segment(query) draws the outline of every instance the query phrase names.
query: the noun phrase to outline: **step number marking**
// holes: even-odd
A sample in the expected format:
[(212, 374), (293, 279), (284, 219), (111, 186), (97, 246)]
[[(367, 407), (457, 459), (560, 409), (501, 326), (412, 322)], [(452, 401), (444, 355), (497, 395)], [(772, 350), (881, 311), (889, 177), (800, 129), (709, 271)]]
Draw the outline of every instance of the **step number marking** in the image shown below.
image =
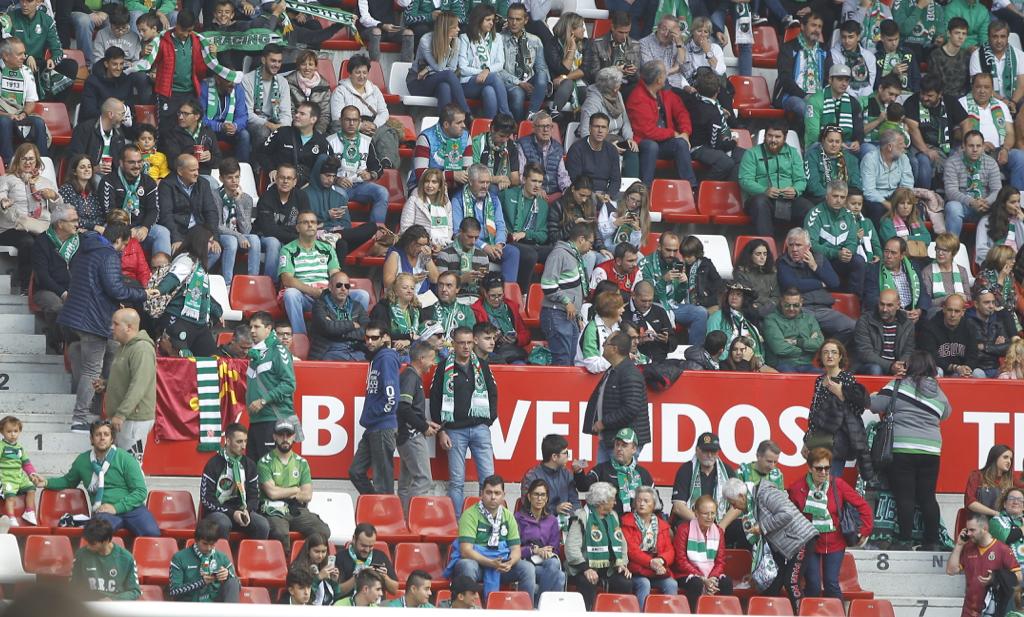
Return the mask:
[(890, 567), (889, 561), (889, 557), (887, 553), (879, 553), (877, 556), (876, 568), (880, 571), (887, 571)]
[(917, 600), (916, 604), (920, 605), (921, 609), (919, 613), (919, 617), (924, 617), (926, 611), (928, 607), (928, 599)]
[(43, 436), (42, 434), (38, 434), (34, 436), (37, 443), (37, 449), (42, 452), (43, 447), (42, 442), (43, 444)]
[(5, 373), (0, 373), (0, 391), (9, 391), (8, 383), (10, 378), (9, 374)]

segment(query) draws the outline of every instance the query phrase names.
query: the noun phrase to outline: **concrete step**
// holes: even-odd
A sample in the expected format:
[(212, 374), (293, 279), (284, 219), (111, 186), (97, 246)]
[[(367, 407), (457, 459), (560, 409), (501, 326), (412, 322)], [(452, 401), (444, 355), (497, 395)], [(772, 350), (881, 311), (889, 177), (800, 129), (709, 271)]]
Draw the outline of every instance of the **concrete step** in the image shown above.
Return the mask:
[(872, 591), (879, 597), (900, 596), (907, 592), (908, 579), (913, 581), (913, 591), (921, 598), (962, 598), (965, 590), (965, 582), (962, 576), (952, 577), (946, 575), (945, 570), (948, 553), (904, 551), (869, 551), (857, 550), (851, 551), (857, 562), (858, 578), (862, 587)]
[(30, 314), (0, 314), (0, 332), (7, 334), (35, 334), (36, 321), (34, 316)]
[(63, 356), (51, 354), (0, 354), (0, 372), (10, 373), (29, 372), (65, 372)]
[(0, 294), (0, 314), (29, 314), (28, 302), (28, 298), (18, 295)]
[(87, 436), (83, 436), (86, 438), (81, 446), (72, 451), (57, 453), (34, 453), (29, 456), (38, 473), (46, 477), (59, 476), (64, 475), (69, 470), (75, 459), (80, 453), (86, 451), (89, 447)]
[(75, 398), (74, 394), (35, 394), (10, 392), (0, 395), (0, 416), (9, 414), (19, 416), (33, 412), (42, 414), (61, 415), (67, 415), (70, 419), (70, 414), (74, 406)]
[(11, 294), (11, 278), (12, 278), (10, 274), (4, 274), (0, 276), (0, 294)]
[(44, 355), (46, 351), (44, 335), (28, 334), (5, 334), (0, 340), (0, 353), (8, 353), (37, 354)]
[(71, 392), (71, 376), (62, 370), (62, 367), (53, 367), (48, 370), (16, 372), (8, 373), (6, 377), (0, 377), (0, 382), (6, 381), (5, 385), (7, 391), (24, 393), (45, 394), (67, 394)]
[[(960, 617), (962, 610), (963, 598), (944, 598), (928, 597), (923, 594), (919, 596), (908, 597), (904, 596), (886, 597), (893, 605), (895, 617)], [(905, 587), (908, 581), (904, 581)]]

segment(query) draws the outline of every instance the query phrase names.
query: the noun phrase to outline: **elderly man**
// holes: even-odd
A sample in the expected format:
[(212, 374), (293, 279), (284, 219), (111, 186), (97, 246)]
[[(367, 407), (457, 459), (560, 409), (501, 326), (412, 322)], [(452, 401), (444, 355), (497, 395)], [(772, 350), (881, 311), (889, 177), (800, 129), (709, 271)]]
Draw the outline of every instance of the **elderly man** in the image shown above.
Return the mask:
[(971, 329), (977, 345), (977, 368), (984, 372), (987, 378), (994, 378), (999, 374), (1001, 362), (1010, 346), (1011, 340), (1017, 333), (1012, 310), (998, 310), (995, 294), (991, 290), (981, 289), (974, 295), (974, 306), (966, 314), (968, 324)]
[(507, 227), (502, 205), (497, 193), (491, 183), (491, 172), (485, 165), (477, 163), (470, 166), (467, 175), (468, 183), (451, 198), (453, 229), (460, 229), (462, 220), (466, 217), (472, 217), (481, 223), (482, 227), (476, 244), (487, 256), (491, 263), (500, 264), (502, 274), (506, 280), (518, 280), (520, 253), (518, 246), (506, 243), (508, 239)]
[(859, 153), (860, 145), (864, 138), (864, 125), (861, 107), (858, 98), (849, 93), (852, 77), (852, 69), (844, 64), (834, 64), (830, 70), (828, 87), (807, 98), (807, 115), (804, 122), (804, 143), (811, 144), (818, 140), (821, 127), (831, 125), (838, 126), (842, 132), (842, 139), (847, 149), (854, 153)]
[(665, 308), (654, 302), (655, 294), (655, 286), (651, 281), (639, 280), (633, 288), (631, 298), (623, 315), (623, 320), (635, 325), (639, 334), (638, 349), (646, 356), (656, 361), (664, 360), (674, 347), (669, 341), (674, 329), (672, 321)]
[(887, 289), (880, 292), (876, 309), (864, 312), (858, 320), (855, 329), (853, 354), (858, 363), (854, 369), (854, 373), (872, 375), (891, 375), (901, 379), (906, 373), (907, 363), (915, 347), (915, 324), (900, 307), (899, 292), (894, 289)]
[(639, 449), (651, 441), (649, 413), (647, 403), (647, 393), (642, 374), (630, 357), (632, 342), (629, 336), (621, 332), (614, 332), (603, 342), (602, 356), (609, 366), (589, 398), (583, 422), (583, 433), (599, 437), (597, 463), (602, 463), (610, 459), (615, 437), (622, 428), (630, 428), (636, 433)]
[[(206, 178), (200, 176), (200, 161), (191, 154), (180, 154), (175, 160), (175, 174), (160, 183), (157, 195), (160, 213), (160, 224), (169, 231), (172, 252), (177, 249), (189, 229), (196, 225), (202, 225), (208, 228), (216, 239), (218, 233), (220, 214), (214, 201), (210, 183)], [(211, 246), (211, 252), (219, 254), (221, 247), (215, 240)], [(187, 109), (187, 103), (182, 105), (182, 110)]]
[(965, 132), (962, 151), (947, 158), (943, 177), (946, 197), (945, 214), (946, 231), (959, 237), (965, 221), (976, 222), (986, 215), (994, 204), (1002, 187), (1001, 175), (997, 161), (985, 152), (985, 138), (978, 129)]
[(573, 465), (575, 484), (580, 491), (587, 491), (596, 482), (607, 482), (617, 489), (615, 500), (615, 510), (621, 515), (632, 511), (632, 499), (638, 486), (654, 486), (653, 477), (647, 469), (639, 465), (640, 440), (634, 428), (626, 427), (614, 432), (613, 447), (610, 459), (598, 463), (588, 472), (584, 473), (587, 461), (579, 461)]
[(735, 476), (735, 470), (722, 459), (719, 454), (721, 449), (719, 437), (716, 433), (706, 432), (698, 436), (693, 458), (679, 467), (673, 485), (671, 514), (687, 524), (697, 516), (695, 504), (699, 498), (705, 495), (711, 496), (718, 505), (718, 513), (716, 519), (720, 527), (726, 530), (726, 544), (734, 546), (742, 541), (744, 533), (736, 511), (729, 508), (722, 491), (727, 480)]
[[(443, 172), (450, 195), (469, 182), (468, 168), (473, 164), (473, 151), (471, 138), (466, 128), (466, 113), (455, 104), (449, 104), (442, 110), (440, 119), (437, 124), (422, 131), (416, 141), (413, 157), (413, 167), (408, 179), (408, 188), (411, 192), (417, 185), (420, 177), (427, 168), (439, 169)], [(450, 147), (453, 142), (455, 147)]]
[(830, 292), (839, 288), (839, 278), (829, 262), (821, 253), (814, 251), (811, 247), (807, 231), (801, 228), (794, 228), (787, 234), (785, 252), (778, 262), (778, 276), (780, 289), (794, 288), (802, 294), (805, 308), (818, 322), (825, 335), (847, 341), (853, 332), (856, 323), (851, 318), (830, 308), (835, 303)]
[(751, 148), (744, 153), (739, 170), (739, 183), (744, 197), (744, 209), (751, 218), (757, 234), (763, 236), (774, 236), (774, 221), (778, 219), (785, 223), (801, 224), (813, 206), (811, 202), (801, 196), (806, 189), (807, 183), (804, 163), (799, 150), (785, 143), (788, 125), (780, 121), (775, 121), (766, 128), (763, 147)]
[(129, 213), (132, 237), (139, 241), (150, 254), (157, 253), (171, 254), (171, 238), (169, 229), (157, 223), (160, 212), (157, 183), (147, 174), (142, 173), (143, 165), (142, 153), (135, 145), (129, 144), (121, 151), (120, 166), (105, 176), (100, 183), (97, 192), (103, 212), (110, 212), (117, 207)]
[(640, 265), (641, 275), (643, 279), (652, 283), (655, 289), (655, 298), (666, 310), (672, 312), (676, 323), (687, 328), (689, 345), (702, 345), (706, 334), (708, 313), (705, 307), (691, 301), (688, 280), (688, 270), (679, 253), (680, 241), (679, 235), (671, 231), (667, 231), (659, 238), (657, 251), (642, 258)]
[(325, 291), (331, 277), (341, 270), (334, 247), (328, 243), (317, 239), (317, 228), (318, 222), (316, 214), (310, 211), (305, 211), (298, 214), (296, 225), (298, 238), (282, 247), (280, 273), (283, 290), (283, 303), (294, 333), (306, 334), (304, 311), (312, 309), (314, 303)]
[(64, 343), (63, 335), (56, 321), (67, 297), (70, 284), (70, 262), (78, 250), (80, 238), (77, 232), (80, 220), (77, 211), (69, 206), (59, 206), (50, 214), (50, 231), (34, 236), (31, 255), (34, 284), (33, 301), (41, 308), (46, 326), (46, 334), (47, 346), (62, 354)]
[(673, 89), (678, 95), (682, 96), (683, 89), (689, 85), (684, 74), (684, 67), (686, 60), (685, 38), (682, 33), (680, 21), (676, 16), (666, 13), (661, 17), (652, 33), (640, 40), (639, 44), (641, 65), (656, 60), (660, 60), (666, 68), (667, 87)]
[[(824, 24), (823, 16), (813, 8), (801, 17), (801, 33), (797, 38), (783, 44), (778, 57), (778, 78), (775, 85), (773, 96), (774, 106), (801, 117), (805, 116), (807, 107), (806, 98), (824, 89), (832, 60), (829, 53), (820, 46)], [(808, 58), (813, 60), (813, 66), (809, 66)]]
[(908, 257), (908, 249), (906, 240), (900, 237), (894, 237), (885, 242), (883, 249), (882, 260), (870, 265), (865, 276), (864, 292), (861, 304), (866, 307), (877, 306), (879, 299), (879, 294), (882, 290), (893, 289), (898, 292), (900, 308), (904, 310), (909, 319), (916, 324), (924, 312), (931, 308), (931, 298), (922, 288), (919, 275)]
[[(527, 32), (528, 13), (526, 5), (520, 2), (516, 2), (508, 6), (505, 22), (506, 26), (501, 36), (504, 50), (504, 66), (498, 75), (505, 83), (511, 111), (517, 121), (522, 121), (540, 109), (547, 91), (550, 80), (541, 39)], [(528, 96), (530, 105), (523, 109)]]
[(78, 154), (86, 154), (92, 163), (97, 179), (114, 171), (118, 165), (121, 153), (127, 142), (122, 129), (126, 107), (124, 102), (112, 97), (103, 102), (100, 115), (77, 125), (73, 131), (71, 143), (68, 149), (68, 157)]
[(1008, 40), (1010, 28), (1006, 21), (995, 19), (988, 24), (988, 40), (972, 52), (969, 61), (969, 73), (972, 78), (979, 73), (987, 73), (993, 77), (993, 98), (1007, 105), (1011, 111), (1015, 112), (1024, 98), (1024, 53), (1018, 48), (1011, 47)]
[(146, 331), (140, 329), (140, 316), (133, 308), (124, 308), (115, 312), (112, 319), (112, 337), (120, 346), (111, 364), (108, 379), (99, 379), (96, 385), (97, 391), (105, 391), (105, 408), (115, 433), (115, 445), (135, 457), (142, 464), (145, 447), (155, 420), (156, 402), (156, 361), (155, 344)]
[(0, 57), (3, 61), (5, 77), (0, 84), (0, 156), (8, 166), (14, 153), (14, 131), (22, 122), (30, 125), (35, 144), (43, 157), (48, 154), (48, 142), (45, 124), (42, 118), (33, 114), (39, 97), (33, 72), (26, 64), (25, 44), (21, 39), (12, 36), (0, 42)]
[(363, 343), (364, 329), (368, 322), (368, 315), (362, 304), (351, 297), (350, 292), (353, 286), (348, 275), (339, 269), (330, 275), (327, 293), (322, 293), (314, 302), (312, 311), (310, 360), (343, 361), (363, 361), (365, 357), (361, 347)]
[(217, 136), (209, 127), (203, 124), (204, 112), (196, 99), (189, 99), (182, 103), (177, 113), (177, 125), (173, 130), (167, 131), (163, 138), (161, 147), (168, 160), (174, 160), (182, 154), (191, 154), (198, 158), (200, 173), (205, 176), (211, 176), (213, 170), (219, 167), (222, 157)]
[(794, 288), (788, 288), (783, 291), (777, 311), (766, 316), (763, 321), (762, 328), (765, 340), (766, 362), (781, 373), (820, 373), (821, 370), (813, 365), (814, 356), (825, 340), (817, 320), (811, 313), (803, 311), (803, 299), (799, 290)]
[(568, 366), (572, 364), (581, 329), (582, 315), (578, 312), (590, 292), (582, 257), (591, 248), (595, 235), (594, 227), (586, 223), (578, 223), (571, 229), (569, 240), (558, 242), (547, 259), (541, 279), (541, 285), (544, 295), (541, 306), (541, 328), (545, 335), (552, 353), (552, 364), (560, 366)]
[(571, 182), (564, 160), (565, 150), (563, 144), (552, 137), (552, 132), (556, 124), (548, 112), (540, 111), (532, 115), (533, 132), (529, 135), (520, 138), (517, 143), (519, 150), (520, 177), (523, 173), (525, 164), (532, 162), (538, 164), (544, 172), (543, 190), (549, 203), (558, 199)]
[(978, 367), (978, 342), (974, 335), (974, 331), (964, 319), (966, 303), (965, 297), (955, 293), (945, 296), (941, 312), (936, 314), (925, 322), (918, 334), (918, 347), (934, 356), (940, 376), (986, 378), (985, 372)]
[(641, 63), (639, 43), (631, 37), (632, 24), (629, 14), (619, 11), (613, 11), (609, 14), (611, 25), (609, 33), (593, 41), (590, 45), (585, 47), (582, 67), (586, 83), (594, 83), (598, 70), (611, 66), (621, 67), (624, 76), (623, 97), (626, 98), (628, 93), (637, 83), (637, 73)]
[(858, 230), (860, 225), (846, 206), (848, 191), (846, 183), (840, 180), (834, 180), (828, 184), (825, 203), (817, 206), (808, 213), (804, 225), (810, 237), (812, 250), (820, 251), (829, 261), (834, 269), (847, 277), (846, 291), (860, 296), (862, 292), (866, 264), (864, 258), (857, 254), (859, 243)]
[(626, 102), (626, 108), (634, 133), (634, 140), (639, 144), (640, 180), (650, 186), (654, 178), (657, 161), (662, 158), (674, 161), (677, 178), (687, 181), (696, 189), (696, 178), (692, 165), (689, 139), (692, 129), (689, 113), (679, 96), (666, 86), (667, 82), (665, 64), (658, 59), (643, 63), (639, 72), (640, 83), (634, 88)]
[(861, 162), (862, 187), (864, 194), (864, 214), (874, 222), (876, 226), (880, 224), (881, 218), (887, 209), (889, 196), (898, 188), (914, 188), (914, 178), (909, 159), (906, 154), (907, 144), (902, 134), (894, 130), (886, 130), (881, 133), (878, 147), (865, 154)]
[(1024, 151), (1015, 148), (1016, 140), (1016, 132), (1013, 124), (1009, 120), (1012, 116), (1011, 109), (1003, 102), (993, 97), (993, 79), (991, 74), (983, 72), (973, 76), (971, 82), (971, 92), (959, 99), (960, 105), (966, 113), (966, 118), (959, 124), (964, 135), (971, 130), (979, 130), (984, 138), (984, 150), (1008, 173), (1010, 182), (1017, 189), (1024, 190)]

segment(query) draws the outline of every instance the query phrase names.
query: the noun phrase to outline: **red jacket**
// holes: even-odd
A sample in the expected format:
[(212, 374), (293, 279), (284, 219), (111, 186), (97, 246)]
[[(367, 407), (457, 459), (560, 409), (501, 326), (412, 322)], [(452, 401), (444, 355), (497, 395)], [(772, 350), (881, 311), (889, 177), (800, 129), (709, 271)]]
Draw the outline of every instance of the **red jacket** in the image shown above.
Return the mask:
[(637, 142), (647, 139), (659, 142), (674, 138), (677, 133), (691, 134), (692, 128), (691, 120), (688, 112), (681, 100), (671, 89), (664, 88), (657, 94), (665, 111), (666, 128), (658, 127), (658, 103), (642, 81), (632, 91), (626, 104), (627, 111), (633, 130), (633, 139)]
[[(517, 336), (516, 345), (524, 349), (528, 346), (531, 340), (531, 335), (529, 329), (524, 322), (521, 315), (521, 311), (517, 303), (513, 303), (506, 298), (505, 303), (509, 308), (513, 317), (513, 325), (516, 331)], [(471, 307), (477, 323), (489, 322), (489, 318), (482, 304), (483, 300), (479, 298)]]
[[(863, 497), (841, 478), (833, 478), (827, 496), (829, 513), (831, 514), (835, 531), (820, 534), (817, 539), (815, 552), (820, 553), (829, 553), (838, 552), (846, 549), (847, 545), (840, 530), (840, 524), (838, 515), (840, 504), (837, 500), (837, 493), (843, 503), (848, 502), (855, 506), (860, 515), (861, 523), (861, 537), (869, 537), (873, 528), (873, 513), (870, 507)], [(803, 512), (809, 492), (806, 476), (802, 476), (787, 488), (789, 496), (799, 510)], [(810, 515), (805, 514), (806, 519), (810, 520)]]
[[(673, 572), (677, 578), (686, 578), (690, 576), (703, 576), (702, 572), (687, 557), (687, 544), (690, 527), (689, 522), (683, 522), (676, 529), (673, 545), (677, 556), (673, 568)], [(725, 532), (719, 526), (720, 541), (713, 568), (709, 574), (710, 577), (719, 577), (725, 574), (726, 563), (725, 558), (726, 549), (725, 542)]]
[(131, 238), (123, 250), (122, 255), (122, 272), (125, 276), (135, 280), (145, 286), (147, 285), (151, 276), (151, 271), (141, 244), (135, 238)]
[[(171, 97), (176, 57), (174, 43), (171, 39), (174, 32), (172, 28), (162, 35), (155, 63), (156, 75), (154, 90), (156, 94), (167, 98)], [(200, 38), (193, 32), (190, 36), (192, 40), (192, 75), (194, 90), (193, 96), (198, 96), (200, 89), (200, 80), (205, 79), (207, 74), (207, 67), (203, 59)]]
[(672, 570), (675, 559), (675, 551), (672, 544), (671, 527), (664, 518), (660, 518), (655, 552), (651, 554), (640, 550), (642, 534), (632, 513), (626, 513), (621, 518), (620, 524), (626, 542), (628, 559), (628, 568), (635, 575), (651, 578), (658, 578), (650, 567), (650, 563), (653, 558), (663, 558), (669, 573), (666, 577), (671, 575)]

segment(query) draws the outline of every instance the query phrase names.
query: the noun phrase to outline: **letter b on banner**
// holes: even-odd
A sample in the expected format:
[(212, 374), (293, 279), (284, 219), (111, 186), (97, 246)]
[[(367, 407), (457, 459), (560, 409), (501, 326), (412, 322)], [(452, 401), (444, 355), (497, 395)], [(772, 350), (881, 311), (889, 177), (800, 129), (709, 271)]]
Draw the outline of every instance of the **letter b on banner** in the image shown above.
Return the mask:
[[(345, 405), (341, 400), (330, 396), (302, 396), (301, 414), (302, 424), (305, 440), (301, 445), (302, 455), (307, 456), (331, 456), (336, 455), (344, 451), (348, 444), (349, 436), (346, 430), (340, 423), (345, 414)], [(325, 417), (321, 417), (321, 408), (327, 408), (327, 413)], [(327, 440), (322, 439), (322, 432), (327, 432)]]

